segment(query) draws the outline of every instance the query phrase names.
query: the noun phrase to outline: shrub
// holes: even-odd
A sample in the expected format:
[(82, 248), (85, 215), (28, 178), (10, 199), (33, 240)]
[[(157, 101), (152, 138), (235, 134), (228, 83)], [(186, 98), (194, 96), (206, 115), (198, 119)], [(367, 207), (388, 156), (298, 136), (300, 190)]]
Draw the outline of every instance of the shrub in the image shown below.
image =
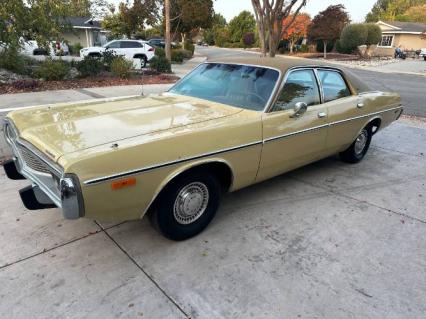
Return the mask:
[(377, 24), (373, 23), (367, 23), (366, 25), (365, 23), (367, 30), (367, 37), (365, 43), (368, 46), (378, 44), (380, 41), (382, 36), (382, 32), (380, 27)]
[(115, 54), (114, 51), (108, 49), (104, 51), (102, 55), (102, 62), (104, 65), (106, 70), (109, 71), (111, 70), (111, 65), (114, 60), (119, 56)]
[(252, 47), (255, 42), (255, 34), (252, 32), (248, 32), (243, 35), (242, 42), (244, 45), (244, 47)]
[(86, 56), (84, 59), (76, 63), (75, 67), (76, 67), (82, 77), (95, 76), (102, 72), (104, 68), (104, 66), (101, 60), (101, 59), (94, 57)]
[(131, 71), (133, 67), (133, 62), (128, 60), (123, 57), (119, 56), (121, 57), (117, 57), (112, 61), (111, 66), (111, 71), (114, 75), (119, 77), (122, 78), (129, 78), (131, 74)]
[(193, 54), (191, 51), (185, 50), (181, 50), (182, 53), (184, 57), (184, 59), (188, 59), (192, 58)]
[(184, 44), (184, 48), (183, 49), (190, 51), (193, 56), (195, 49), (195, 47), (191, 40), (186, 40)]
[(80, 52), (80, 50), (84, 47), (79, 43), (74, 44), (69, 46), (70, 54), (71, 55), (79, 56)]
[(35, 64), (35, 60), (31, 58), (23, 56), (24, 55), (19, 54), (17, 49), (13, 48), (9, 48), (0, 52), (0, 67), (15, 73), (20, 74), (27, 75), (31, 74), (31, 65)]
[(155, 50), (155, 56), (161, 57), (165, 57), (165, 50), (163, 48), (157, 47)]
[(336, 50), (338, 53), (345, 54), (349, 54), (353, 53), (353, 50), (351, 49), (346, 48), (346, 47), (341, 44), (341, 40), (337, 40), (336, 43), (335, 48), (336, 46)]
[(38, 87), (39, 86), (39, 82), (33, 79), (29, 79), (27, 80), (19, 80), (12, 83), (12, 86), (16, 89), (21, 89), (19, 90), (26, 89), (34, 89)]
[(367, 39), (368, 31), (365, 24), (350, 24), (345, 27), (342, 31), (340, 40), (340, 44), (343, 50), (347, 50), (352, 52), (356, 50), (358, 46), (365, 44)]
[(50, 58), (47, 58), (46, 60), (42, 62), (36, 72), (36, 75), (41, 78), (45, 79), (49, 81), (54, 80), (63, 80), (67, 75), (70, 69), (70, 65), (64, 61), (62, 60), (54, 60)]
[(157, 71), (157, 72), (164, 73), (171, 73), (171, 65), (170, 61), (165, 57), (161, 57), (155, 56), (151, 59), (150, 64), (150, 68)]
[(309, 52), (309, 46), (306, 44), (302, 44), (299, 49), (299, 52), (305, 53)]

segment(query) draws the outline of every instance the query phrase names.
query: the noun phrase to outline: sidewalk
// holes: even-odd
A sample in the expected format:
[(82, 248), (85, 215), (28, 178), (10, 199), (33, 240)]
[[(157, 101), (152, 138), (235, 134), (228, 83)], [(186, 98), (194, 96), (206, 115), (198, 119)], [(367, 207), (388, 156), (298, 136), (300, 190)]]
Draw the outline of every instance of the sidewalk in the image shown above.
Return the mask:
[[(66, 90), (56, 90), (25, 93), (11, 94), (5, 94), (1, 95), (0, 104), (0, 114), (16, 108), (65, 102), (71, 102), (101, 98), (129, 96), (145, 94), (155, 94), (163, 92), (169, 89), (174, 84), (153, 84), (149, 85), (138, 85), (116, 86), (89, 88)], [(184, 76), (199, 64), (205, 61), (205, 57), (197, 56), (181, 64), (172, 64), (173, 73), (179, 77)]]

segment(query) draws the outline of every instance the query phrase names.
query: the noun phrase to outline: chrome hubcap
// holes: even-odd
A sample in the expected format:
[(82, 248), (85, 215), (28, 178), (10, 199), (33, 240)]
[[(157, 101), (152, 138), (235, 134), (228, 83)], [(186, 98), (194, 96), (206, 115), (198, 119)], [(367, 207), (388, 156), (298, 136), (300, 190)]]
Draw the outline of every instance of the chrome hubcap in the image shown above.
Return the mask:
[(365, 147), (367, 143), (368, 134), (365, 128), (357, 138), (355, 142), (354, 149), (354, 150), (357, 155), (359, 155), (363, 152)]
[(209, 199), (209, 193), (208, 189), (206, 185), (200, 182), (194, 182), (187, 185), (180, 190), (176, 198), (173, 209), (174, 216), (177, 222), (184, 225), (189, 224), (200, 218), (205, 211), (207, 207)]

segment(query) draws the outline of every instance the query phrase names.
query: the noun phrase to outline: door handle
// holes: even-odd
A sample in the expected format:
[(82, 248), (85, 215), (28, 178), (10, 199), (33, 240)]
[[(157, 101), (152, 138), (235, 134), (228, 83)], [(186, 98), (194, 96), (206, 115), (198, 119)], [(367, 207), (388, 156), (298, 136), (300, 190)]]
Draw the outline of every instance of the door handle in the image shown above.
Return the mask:
[(357, 104), (357, 108), (363, 108), (364, 107), (364, 103), (360, 102)]
[(318, 118), (322, 118), (326, 117), (327, 114), (324, 112), (319, 112), (318, 114)]

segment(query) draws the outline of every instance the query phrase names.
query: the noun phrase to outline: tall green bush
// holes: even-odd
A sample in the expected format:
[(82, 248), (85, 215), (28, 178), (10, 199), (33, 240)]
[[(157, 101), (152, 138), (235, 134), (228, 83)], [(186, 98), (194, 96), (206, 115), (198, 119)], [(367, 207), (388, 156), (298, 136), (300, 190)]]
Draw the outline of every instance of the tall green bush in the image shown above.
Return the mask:
[(125, 78), (129, 78), (131, 74), (131, 71), (133, 67), (133, 62), (126, 59), (125, 57), (119, 56), (114, 59), (111, 64), (111, 71), (114, 75), (124, 79)]
[(345, 27), (342, 31), (340, 41), (341, 46), (346, 50), (353, 52), (361, 45), (365, 45), (368, 34), (368, 30), (365, 24), (350, 24)]
[(70, 70), (70, 64), (62, 60), (54, 60), (50, 58), (47, 58), (46, 60), (41, 63), (37, 71), (36, 70), (36, 75), (39, 77), (49, 81), (58, 80), (63, 80), (68, 74)]
[(8, 48), (0, 52), (0, 67), (10, 71), (18, 74), (29, 75), (31, 72), (31, 65), (36, 63), (34, 59), (25, 56), (20, 54), (16, 48)]
[(104, 66), (101, 60), (101, 59), (95, 57), (87, 56), (84, 59), (76, 63), (76, 67), (82, 77), (95, 76), (102, 72), (104, 68)]
[(184, 49), (191, 52), (193, 56), (195, 49), (195, 47), (191, 40), (186, 40), (184, 44)]
[(382, 37), (382, 31), (380, 27), (377, 24), (373, 23), (367, 23), (366, 25), (365, 23), (368, 32), (367, 33), (367, 37), (365, 43), (367, 46), (374, 45), (378, 44), (380, 41)]
[(171, 73), (171, 64), (169, 60), (165, 57), (154, 56), (151, 60), (149, 66), (150, 64), (150, 68), (157, 71), (157, 72), (164, 73)]

